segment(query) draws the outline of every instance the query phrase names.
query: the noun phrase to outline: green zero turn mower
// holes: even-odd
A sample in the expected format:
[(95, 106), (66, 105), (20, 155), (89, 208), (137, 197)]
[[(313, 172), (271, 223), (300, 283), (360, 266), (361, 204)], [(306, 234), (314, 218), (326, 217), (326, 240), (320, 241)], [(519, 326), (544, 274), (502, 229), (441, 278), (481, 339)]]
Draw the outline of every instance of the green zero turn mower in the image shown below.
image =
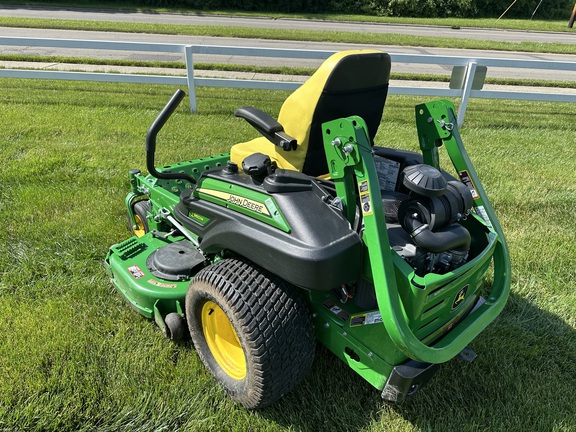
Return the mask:
[[(415, 106), (420, 153), (375, 146), (373, 140), (379, 126), (388, 90), (390, 55), (369, 49), (335, 53), (283, 104), (277, 121), (254, 107), (239, 108), (234, 114), (248, 121), (262, 136), (231, 147), (230, 153), (155, 167), (156, 136), (185, 94), (178, 90), (149, 129), (146, 139), (147, 176), (135, 169), (130, 172), (131, 191), (124, 200), (134, 236), (110, 248), (105, 265), (115, 287), (141, 315), (154, 320), (169, 339), (180, 340), (190, 335), (200, 359), (233, 399), (250, 409), (272, 404), (304, 378), (313, 363), (316, 338), (378, 390), (386, 401), (397, 403), (414, 393), (432, 376), (438, 365), (458, 356), (470, 360), (476, 355), (467, 345), (503, 310), (510, 288), (510, 258), (502, 230), (459, 135), (453, 105), (444, 99)], [(443, 146), (454, 168), (451, 174), (439, 166), (439, 148)]]

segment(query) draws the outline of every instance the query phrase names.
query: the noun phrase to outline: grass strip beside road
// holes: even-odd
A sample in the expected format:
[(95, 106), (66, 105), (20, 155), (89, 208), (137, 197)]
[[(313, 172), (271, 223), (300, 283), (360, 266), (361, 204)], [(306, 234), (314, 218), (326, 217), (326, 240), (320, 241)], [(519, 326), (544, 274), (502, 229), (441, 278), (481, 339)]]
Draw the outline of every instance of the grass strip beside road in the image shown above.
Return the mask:
[(116, 22), (77, 20), (57, 20), (30, 18), (14, 18), (0, 17), (0, 26), (8, 27), (50, 29), (77, 30), (137, 33), (162, 34), (265, 39), (273, 40), (280, 39), (284, 40), (339, 43), (368, 44), (453, 48), (546, 53), (563, 54), (576, 54), (576, 45), (570, 44), (523, 42), (505, 42), (450, 38), (433, 38), (407, 35), (325, 31), (285, 30), (226, 26), (203, 26)]
[[(186, 66), (184, 62), (172, 61), (150, 61), (128, 60), (104, 59), (98, 59), (83, 57), (43, 56), (16, 54), (0, 54), (0, 61), (17, 62), (32, 62), (55, 63), (62, 63), (84, 65), (100, 65), (126, 67), (139, 67), (181, 69), (185, 70)], [(212, 70), (238, 72), (266, 73), (270, 74), (310, 76), (317, 69), (313, 68), (301, 67), (244, 65), (238, 64), (216, 63), (194, 63), (194, 70)]]

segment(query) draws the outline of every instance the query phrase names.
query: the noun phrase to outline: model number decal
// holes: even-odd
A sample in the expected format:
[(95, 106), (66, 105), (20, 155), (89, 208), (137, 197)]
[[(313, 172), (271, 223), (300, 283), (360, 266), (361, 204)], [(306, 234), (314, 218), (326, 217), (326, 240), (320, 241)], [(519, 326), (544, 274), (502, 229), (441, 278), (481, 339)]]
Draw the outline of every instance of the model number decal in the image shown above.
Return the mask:
[(207, 189), (200, 188), (198, 192), (224, 200), (229, 203), (252, 211), (263, 215), (270, 216), (270, 214), (266, 206), (262, 203), (252, 200), (236, 195), (230, 193)]
[(177, 288), (177, 285), (175, 284), (168, 284), (157, 281), (153, 279), (149, 279), (147, 282), (152, 285), (162, 288)]
[(188, 216), (196, 221), (202, 225), (205, 225), (209, 220), (210, 219), (206, 217), (197, 213), (190, 211), (188, 215)]

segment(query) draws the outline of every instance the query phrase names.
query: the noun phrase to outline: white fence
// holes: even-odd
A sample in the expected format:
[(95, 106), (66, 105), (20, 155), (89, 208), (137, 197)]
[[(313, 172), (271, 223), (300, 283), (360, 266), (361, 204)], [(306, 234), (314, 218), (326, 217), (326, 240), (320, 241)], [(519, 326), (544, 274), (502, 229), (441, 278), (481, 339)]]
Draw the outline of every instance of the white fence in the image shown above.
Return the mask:
[[(18, 37), (0, 37), (0, 45), (22, 47), (43, 47), (91, 50), (106, 50), (139, 51), (161, 53), (183, 53), (186, 66), (186, 76), (176, 76), (58, 71), (7, 69), (0, 69), (0, 77), (111, 82), (187, 85), (190, 99), (190, 110), (195, 113), (197, 109), (195, 86), (292, 90), (297, 88), (302, 84), (294, 82), (212, 78), (195, 78), (193, 55), (200, 54), (257, 57), (312, 59), (324, 60), (334, 53), (334, 51), (281, 49), (205, 45), (193, 45), (83, 40), (22, 38)], [(576, 102), (576, 95), (538, 92), (482, 90), (484, 78), (488, 67), (576, 71), (576, 62), (569, 62), (489, 58), (469, 58), (463, 57), (390, 53), (393, 63), (420, 64), (452, 66), (452, 79), (450, 88), (391, 86), (388, 94), (405, 95), (420, 95), (461, 99), (457, 116), (460, 126), (463, 122), (469, 98), (570, 102)]]

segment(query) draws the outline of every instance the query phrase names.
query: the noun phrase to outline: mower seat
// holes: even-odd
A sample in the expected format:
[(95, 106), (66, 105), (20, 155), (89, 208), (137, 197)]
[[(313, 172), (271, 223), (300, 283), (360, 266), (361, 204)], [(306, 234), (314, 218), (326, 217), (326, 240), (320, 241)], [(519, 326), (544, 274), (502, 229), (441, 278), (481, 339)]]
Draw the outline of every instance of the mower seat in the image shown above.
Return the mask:
[(240, 166), (245, 158), (255, 153), (267, 154), (280, 168), (299, 171), (312, 176), (320, 176), (328, 173), (321, 128), (322, 123), (339, 118), (357, 115), (363, 118), (367, 125), (370, 139), (372, 143), (380, 123), (385, 101), (387, 96), (391, 62), (388, 54), (374, 50), (350, 50), (337, 53), (328, 58), (308, 80), (288, 97), (282, 106), (278, 118), (286, 133), (297, 140), (297, 148), (292, 151), (286, 151), (277, 147), (265, 137), (260, 137), (247, 142), (234, 145), (231, 149), (231, 160)]

